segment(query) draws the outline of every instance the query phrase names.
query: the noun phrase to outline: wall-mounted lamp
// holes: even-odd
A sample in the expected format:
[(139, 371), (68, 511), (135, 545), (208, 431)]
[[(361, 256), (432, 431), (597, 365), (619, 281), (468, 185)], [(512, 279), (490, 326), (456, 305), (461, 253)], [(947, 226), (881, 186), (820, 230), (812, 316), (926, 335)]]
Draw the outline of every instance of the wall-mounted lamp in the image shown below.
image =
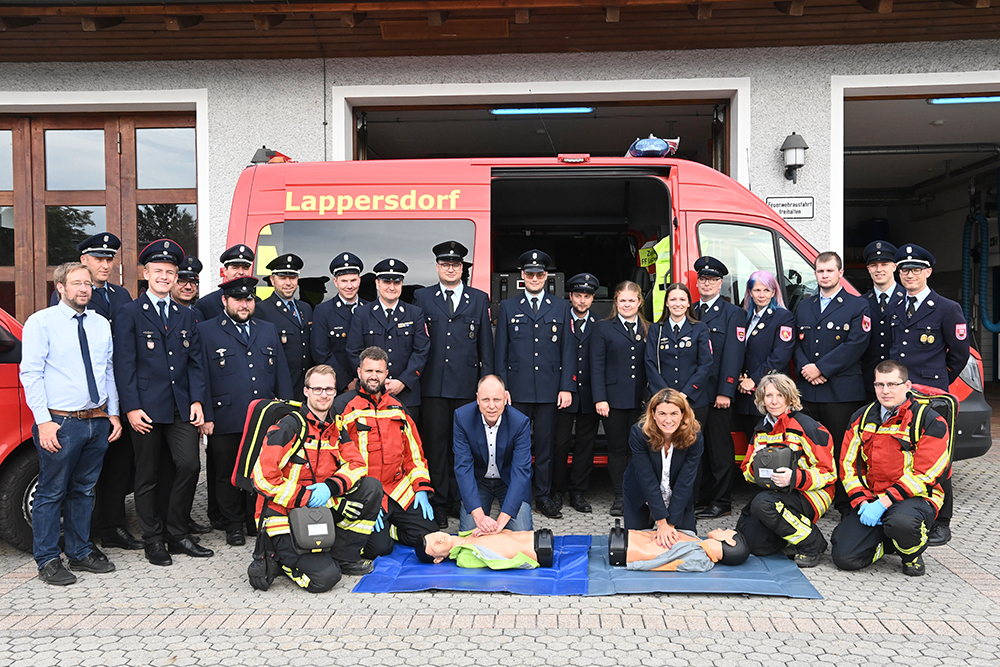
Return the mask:
[(783, 154), (785, 170), (785, 178), (795, 183), (797, 182), (797, 169), (804, 166), (805, 156), (805, 151), (808, 147), (802, 136), (793, 132), (784, 141), (780, 149)]

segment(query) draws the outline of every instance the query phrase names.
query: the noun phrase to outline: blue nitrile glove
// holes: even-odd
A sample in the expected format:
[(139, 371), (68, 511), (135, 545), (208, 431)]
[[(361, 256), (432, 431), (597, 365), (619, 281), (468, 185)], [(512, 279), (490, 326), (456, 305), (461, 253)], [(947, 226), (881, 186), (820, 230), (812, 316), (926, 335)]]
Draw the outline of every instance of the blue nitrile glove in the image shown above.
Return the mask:
[(325, 506), (331, 496), (330, 488), (324, 483), (317, 483), (306, 487), (311, 493), (310, 497), (307, 503), (307, 507), (318, 507)]
[(430, 521), (434, 521), (434, 511), (429, 502), (427, 492), (425, 491), (417, 491), (415, 495), (414, 505), (421, 510), (424, 519)]
[(881, 517), (887, 508), (879, 501), (877, 500), (872, 502), (867, 503), (860, 508), (859, 513), (861, 523), (866, 526), (873, 527), (881, 524)]
[(382, 531), (384, 527), (384, 512), (381, 508), (374, 522), (374, 532), (378, 533)]

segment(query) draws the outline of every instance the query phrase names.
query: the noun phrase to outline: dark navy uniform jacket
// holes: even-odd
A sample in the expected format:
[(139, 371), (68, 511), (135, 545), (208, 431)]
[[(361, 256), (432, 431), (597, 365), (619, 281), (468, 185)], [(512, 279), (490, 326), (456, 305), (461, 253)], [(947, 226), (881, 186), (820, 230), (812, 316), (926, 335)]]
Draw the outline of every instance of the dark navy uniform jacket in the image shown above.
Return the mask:
[(494, 350), (492, 329), (489, 314), (489, 298), (484, 291), (465, 286), (453, 316), (449, 317), (443, 292), (439, 283), (415, 291), (413, 304), (424, 311), (430, 342), (426, 365), (420, 379), (421, 396), (426, 396), (474, 400), (479, 379), (493, 373)]
[(873, 289), (865, 294), (863, 298), (867, 299), (872, 322), (868, 346), (862, 358), (862, 365), (866, 392), (873, 395), (874, 369), (880, 362), (890, 358), (889, 354), (892, 346), (892, 334), (890, 325), (891, 313), (896, 303), (905, 298), (906, 292), (899, 284), (894, 284), (893, 291), (889, 293), (885, 308), (883, 312), (878, 300), (878, 293)]
[[(744, 351), (743, 341), (737, 335), (737, 328), (744, 324), (746, 313), (743, 309), (726, 301), (720, 296), (715, 301), (711, 308), (701, 317), (701, 321), (705, 324), (709, 331), (713, 361), (708, 384), (710, 394), (714, 391), (716, 395), (710, 395), (710, 403), (714, 403), (716, 396), (720, 395), (731, 398), (735, 396), (738, 378), (743, 365)], [(701, 301), (696, 305), (700, 309)]]
[(968, 327), (960, 306), (952, 300), (942, 297), (932, 289), (910, 319), (906, 317), (906, 298), (893, 303), (890, 318), (890, 326), (892, 333), (892, 346), (889, 358), (905, 363), (912, 383), (927, 385), (946, 390), (964, 368), (970, 355), (970, 344)]
[(800, 377), (797, 383), (803, 400), (813, 402), (840, 402), (863, 401), (865, 397), (864, 379), (861, 367), (861, 359), (868, 345), (871, 322), (867, 301), (861, 297), (852, 295), (842, 288), (831, 300), (824, 312), (820, 313), (820, 297), (817, 293), (802, 300), (795, 313), (798, 335), (794, 353), (796, 370), (814, 362), (828, 382), (814, 386)]
[(294, 399), (292, 384), (276, 328), (271, 323), (251, 317), (249, 346), (231, 319), (224, 313), (217, 317), (198, 324), (207, 372), (210, 397), (205, 410), (205, 420), (214, 422), (214, 434), (242, 433), (246, 420), (248, 406), (253, 400), (279, 398)]
[(224, 308), (222, 304), (222, 298), (223, 294), (220, 288), (200, 298), (192, 308), (196, 311), (196, 317), (199, 322), (204, 322), (214, 318), (224, 313)]
[(710, 347), (708, 329), (704, 323), (685, 320), (682, 325), (678, 337), (673, 334), (673, 324), (668, 317), (664, 322), (650, 324), (645, 351), (646, 374), (650, 389), (654, 394), (665, 388), (670, 388), (685, 394), (692, 408), (704, 407), (714, 400), (715, 395), (709, 386), (709, 382), (713, 359)]
[(611, 409), (639, 409), (648, 395), (645, 360), (646, 340), (642, 333), (640, 320), (636, 320), (635, 334), (630, 335), (619, 317), (598, 322), (593, 335), (590, 352), (590, 364), (593, 386), (593, 403), (607, 401)]
[(575, 316), (571, 307), (569, 325), (571, 341), (575, 347), (575, 355), (573, 350), (567, 362), (571, 367), (574, 384), (572, 404), (568, 408), (564, 408), (561, 412), (590, 414), (596, 412), (592, 384), (593, 378), (591, 356), (592, 343), (594, 339), (594, 333), (599, 323), (589, 312), (586, 318), (586, 323), (581, 332), (575, 321)]
[[(695, 531), (696, 522), (694, 511), (694, 486), (700, 461), (704, 452), (704, 432), (699, 432), (694, 443), (686, 449), (674, 449), (671, 458), (669, 477), (672, 492), (669, 507), (664, 503), (660, 486), (663, 470), (663, 452), (651, 450), (647, 438), (639, 425), (635, 424), (631, 428), (629, 438), (631, 457), (625, 472), (623, 485), (626, 507), (633, 503), (638, 508), (644, 503), (648, 505), (650, 516), (654, 522), (662, 519), (679, 529)], [(626, 528), (644, 529), (646, 526), (630, 526), (626, 524)]]
[(207, 411), (208, 394), (199, 333), (194, 316), (190, 309), (170, 300), (167, 329), (165, 331), (159, 315), (144, 293), (139, 298), (124, 305), (116, 313), (114, 325), (114, 370), (120, 405), (120, 414), (125, 415), (132, 410), (143, 409), (155, 424), (173, 424), (175, 411), (183, 422), (189, 420), (191, 403), (200, 402)]
[[(353, 317), (352, 304), (347, 304), (338, 296), (317, 305), (313, 313), (313, 321), (311, 329), (312, 360), (317, 364), (327, 364), (334, 368), (336, 373), (338, 393), (342, 393), (351, 381), (357, 378), (357, 366), (351, 363), (347, 350), (348, 335)], [(354, 305), (355, 310), (366, 304), (359, 297)]]
[[(754, 328), (749, 331), (749, 322), (745, 320), (737, 327), (737, 339), (742, 338), (745, 342), (745, 357), (743, 371), (757, 385), (765, 375), (776, 372), (786, 374), (790, 373), (789, 365), (792, 358), (795, 345), (795, 316), (785, 308), (769, 306), (764, 312)], [(747, 415), (760, 416), (752, 394), (737, 394), (737, 413)]]
[(559, 391), (576, 391), (573, 375), (577, 344), (571, 333), (571, 309), (568, 302), (546, 293), (540, 295), (538, 313), (534, 315), (528, 299), (523, 292), (499, 304), (496, 332), (494, 370), (505, 382), (514, 402), (529, 403), (556, 403)]
[(407, 387), (395, 398), (408, 407), (418, 406), (421, 401), (421, 386), (420, 379), (426, 364), (430, 342), (427, 332), (424, 313), (421, 308), (398, 301), (393, 311), (392, 322), (386, 322), (385, 311), (379, 300), (356, 309), (349, 333), (347, 351), (353, 368), (358, 369), (360, 353), (369, 346), (377, 346), (385, 350), (388, 356), (388, 378), (400, 380)]
[(313, 364), (313, 358), (310, 352), (310, 331), (313, 319), (312, 307), (305, 301), (295, 299), (295, 305), (299, 312), (302, 321), (301, 326), (296, 320), (294, 315), (277, 294), (273, 293), (270, 297), (257, 303), (254, 318), (268, 321), (275, 325), (284, 353), (296, 398), (300, 394), (304, 384), (304, 374)]
[[(86, 309), (96, 312), (104, 317), (113, 325), (115, 315), (120, 307), (132, 301), (131, 297), (127, 290), (121, 286), (106, 282), (105, 284), (106, 292), (110, 305), (98, 292), (96, 287), (94, 290), (90, 302)], [(57, 305), (60, 299), (58, 291), (54, 291), (50, 299), (50, 306)]]

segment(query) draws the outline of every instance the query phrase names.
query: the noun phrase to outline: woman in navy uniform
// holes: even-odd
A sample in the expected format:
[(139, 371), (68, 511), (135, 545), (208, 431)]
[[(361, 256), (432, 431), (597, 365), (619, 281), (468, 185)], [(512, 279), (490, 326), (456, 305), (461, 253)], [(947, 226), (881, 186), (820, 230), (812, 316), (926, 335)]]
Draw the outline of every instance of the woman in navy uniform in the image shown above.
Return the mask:
[(757, 386), (764, 376), (774, 373), (788, 373), (794, 347), (795, 316), (785, 308), (783, 296), (775, 276), (768, 271), (760, 270), (751, 274), (748, 280), (743, 305), (746, 315), (745, 323), (737, 328), (737, 338), (745, 342), (745, 358), (743, 370), (740, 377), (736, 405), (738, 428), (750, 437), (760, 419), (760, 414), (755, 404), (754, 398)]
[(424, 311), (430, 342), (426, 364), (420, 381), (422, 400), (420, 433), (434, 491), (432, 502), (438, 527), (447, 530), (449, 506), (457, 517), (460, 498), (454, 470), (453, 441), (454, 411), (460, 407), (476, 400), (477, 386), (480, 378), (492, 373), (494, 352), (492, 329), (489, 316), (489, 296), (484, 292), (464, 284), (462, 280), (464, 260), (469, 251), (464, 245), (456, 241), (445, 241), (432, 247), (439, 283), (415, 290), (413, 304)]
[(256, 310), (256, 317), (261, 320), (265, 320), (275, 325), (284, 351), (296, 400), (304, 400), (304, 373), (314, 364), (310, 350), (310, 333), (313, 317), (312, 307), (305, 301), (293, 298), (298, 285), (299, 274), (304, 264), (303, 260), (295, 254), (287, 253), (278, 256), (266, 265), (271, 272), (271, 283), (274, 290), (272, 295), (258, 304)]
[(672, 283), (666, 289), (665, 301), (667, 307), (660, 321), (651, 325), (648, 332), (648, 343), (645, 349), (646, 373), (650, 389), (654, 394), (665, 388), (677, 390), (686, 398), (700, 424), (704, 423), (710, 402), (715, 394), (710, 395), (708, 384), (713, 360), (709, 340), (708, 327), (691, 316), (691, 296), (688, 287), (681, 283)]
[(221, 315), (198, 324), (203, 357), (207, 365), (209, 399), (205, 408), (205, 422), (200, 430), (208, 439), (208, 455), (214, 459), (215, 478), (207, 481), (215, 487), (215, 494), (225, 527), (227, 544), (237, 546), (245, 544), (244, 523), (253, 519), (253, 505), (248, 506), (245, 494), (231, 483), (231, 475), (238, 457), (238, 452), (249, 405), (256, 399), (293, 398), (293, 388), (277, 331), (273, 324), (253, 317), (255, 309), (254, 288), (258, 281), (256, 277), (245, 277), (224, 283), (221, 287), (224, 310)]
[(631, 427), (629, 442), (632, 456), (623, 479), (625, 529), (645, 530), (655, 526), (657, 544), (665, 549), (671, 547), (678, 539), (677, 530), (696, 531), (696, 520), (694, 510), (694, 484), (704, 447), (703, 435), (693, 412), (682, 393), (669, 389), (665, 389), (656, 393), (650, 400), (640, 421)]
[(346, 252), (337, 255), (331, 262), (329, 267), (338, 292), (335, 297), (316, 306), (314, 310), (311, 337), (313, 358), (316, 363), (329, 365), (335, 369), (338, 393), (344, 393), (357, 379), (356, 367), (352, 363), (347, 352), (348, 335), (355, 311), (366, 303), (357, 295), (360, 285), (360, 274), (364, 268), (362, 260), (354, 253)]
[(427, 361), (430, 343), (423, 310), (418, 306), (403, 303), (400, 299), (404, 277), (408, 270), (407, 265), (399, 259), (387, 258), (373, 266), (379, 297), (373, 302), (356, 310), (348, 336), (347, 352), (354, 368), (358, 370), (361, 351), (372, 346), (381, 347), (388, 355), (388, 377), (386, 381), (386, 391), (397, 398), (407, 409), (414, 421), (418, 420), (421, 401), (420, 377)]
[(643, 299), (640, 288), (635, 282), (625, 281), (616, 287), (610, 316), (596, 324), (590, 351), (591, 385), (597, 413), (602, 417), (608, 442), (608, 469), (614, 492), (614, 500), (609, 514), (622, 517), (624, 511), (622, 483), (629, 456), (628, 440), (631, 427), (639, 420), (643, 403), (648, 396), (645, 361), (646, 340), (651, 326), (642, 315)]

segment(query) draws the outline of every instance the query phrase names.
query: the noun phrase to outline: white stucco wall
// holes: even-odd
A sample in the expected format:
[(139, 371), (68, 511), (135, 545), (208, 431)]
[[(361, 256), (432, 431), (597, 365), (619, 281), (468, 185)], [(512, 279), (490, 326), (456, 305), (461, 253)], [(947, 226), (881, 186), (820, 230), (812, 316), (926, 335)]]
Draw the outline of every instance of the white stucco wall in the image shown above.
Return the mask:
[[(815, 220), (793, 224), (820, 250), (838, 243), (839, 233), (831, 234), (832, 118), (840, 118), (831, 98), (831, 76), (844, 76), (943, 73), (939, 80), (947, 83), (950, 73), (1000, 70), (1000, 40), (830, 47), (738, 50), (331, 60), (326, 62), (327, 86), (323, 86), (323, 60), (256, 61), (205, 61), (138, 63), (86, 63), (0, 64), (0, 113), (107, 108), (117, 92), (129, 93), (128, 99), (142, 98), (143, 91), (204, 90), (205, 109), (199, 109), (199, 132), (207, 134), (208, 157), (199, 156), (209, 173), (200, 196), (201, 251), (207, 267), (223, 248), (233, 185), (255, 149), (264, 143), (300, 160), (320, 160), (344, 128), (322, 125), (332, 120), (333, 88), (349, 86), (384, 87), (420, 84), (504, 84), (533, 82), (601, 82), (622, 80), (707, 79), (749, 79), (749, 136), (740, 138), (748, 153), (731, 158), (745, 161), (746, 173), (740, 177), (759, 197), (799, 195), (815, 196)], [(797, 186), (784, 179), (778, 147), (792, 130), (804, 136), (810, 147)], [(32, 93), (77, 92), (71, 109), (57, 102), (33, 106)]]

